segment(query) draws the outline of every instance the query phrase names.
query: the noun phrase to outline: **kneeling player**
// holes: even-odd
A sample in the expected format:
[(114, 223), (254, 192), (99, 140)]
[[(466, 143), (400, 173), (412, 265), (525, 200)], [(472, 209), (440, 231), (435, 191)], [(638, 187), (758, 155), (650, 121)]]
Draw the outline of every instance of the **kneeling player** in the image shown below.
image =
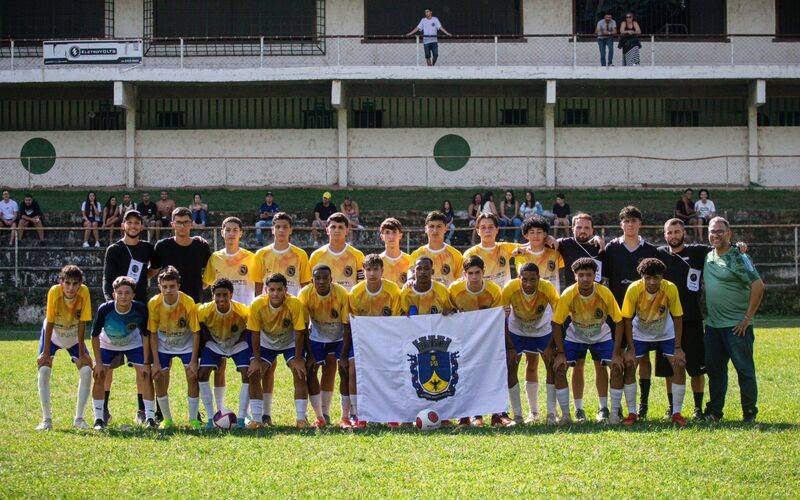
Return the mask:
[[(349, 297), (349, 311), (354, 316), (396, 316), (400, 314), (400, 288), (393, 282), (382, 278), (383, 274), (384, 262), (379, 254), (369, 254), (363, 262), (366, 280), (358, 283), (351, 291)], [(355, 358), (351, 330), (345, 333), (343, 345), (343, 352), (347, 353), (347, 359), (349, 379), (349, 389), (351, 413), (350, 418), (354, 428), (364, 429), (367, 423), (358, 418), (358, 408)]]
[[(566, 423), (571, 422), (568, 384), (567, 383), (567, 367), (574, 367), (578, 360), (585, 358), (587, 350), (591, 352), (593, 359), (600, 360), (604, 371), (606, 366), (611, 365), (611, 384), (612, 406), (615, 402), (615, 394), (619, 394), (610, 416), (610, 423), (619, 423), (618, 412), (623, 385), (623, 366), (621, 358), (617, 355), (619, 348), (612, 337), (611, 329), (607, 322), (608, 317), (615, 323), (618, 332), (622, 332), (622, 319), (619, 307), (611, 291), (606, 287), (595, 282), (597, 265), (593, 258), (584, 257), (576, 260), (571, 267), (577, 282), (566, 289), (560, 298), (552, 318), (553, 338), (557, 351), (553, 364), (555, 379), (556, 398), (562, 414), (560, 422), (554, 413), (548, 413), (547, 424)], [(633, 398), (627, 398), (635, 404), (635, 392)], [(632, 367), (633, 362), (631, 358), (627, 363)], [(571, 320), (564, 331), (568, 317)], [(621, 334), (616, 341), (620, 344)]]
[(47, 295), (46, 316), (41, 334), (38, 360), (38, 388), (42, 411), (42, 421), (35, 430), (51, 430), (52, 426), (50, 379), (52, 370), (52, 358), (58, 350), (63, 349), (69, 354), (79, 373), (78, 395), (73, 426), (79, 429), (89, 429), (84, 419), (84, 411), (91, 387), (92, 369), (92, 361), (87, 352), (84, 341), (86, 322), (91, 321), (92, 314), (88, 287), (82, 283), (84, 274), (77, 266), (67, 265), (60, 270), (59, 277), (60, 283), (51, 287)]
[(147, 329), (148, 315), (147, 306), (143, 303), (134, 301), (136, 283), (131, 277), (119, 276), (112, 284), (114, 299), (103, 304), (98, 309), (92, 332), (92, 346), (96, 362), (93, 370), (94, 382), (92, 393), (95, 418), (94, 430), (105, 429), (104, 406), (105, 380), (110, 374), (112, 363), (117, 356), (127, 359), (128, 365), (135, 367), (137, 391), (143, 396), (145, 412), (145, 425), (150, 428), (156, 428), (152, 382), (150, 372), (150, 337)]
[[(251, 378), (258, 380), (259, 374), (255, 374), (251, 377), (247, 374), (252, 355), (252, 351), (246, 329), (249, 311), (246, 305), (232, 300), (234, 289), (233, 283), (228, 278), (220, 278), (211, 286), (213, 301), (199, 306), (197, 315), (200, 331), (206, 341), (200, 356), (200, 367), (198, 373), (198, 382), (200, 397), (209, 418), (206, 424), (206, 429), (213, 429), (214, 397), (209, 383), (211, 372), (217, 368), (222, 359), (232, 358), (242, 378), (242, 389), (240, 393), (239, 418), (237, 422), (240, 427), (244, 427), (244, 417), (247, 413), (249, 401), (249, 386)], [(217, 411), (223, 411), (223, 406), (218, 403)]]
[[(247, 328), (250, 333), (253, 350), (253, 358), (250, 365), (251, 373), (267, 376), (267, 371), (261, 365), (262, 360), (271, 365), (275, 363), (278, 355), (282, 355), (293, 376), (296, 417), (296, 425), (297, 429), (309, 427), (307, 416), (308, 397), (304, 347), (305, 315), (302, 304), (299, 299), (287, 293), (287, 279), (281, 273), (274, 273), (266, 281), (267, 295), (261, 295), (251, 305)], [(259, 392), (258, 396), (251, 390), (250, 401), (254, 421), (261, 425), (263, 421), (263, 405), (259, 379), (254, 385), (251, 381), (251, 389), (255, 385)]]
[(544, 358), (547, 377), (547, 405), (548, 411), (555, 408), (555, 392), (551, 345), (552, 332), (551, 319), (559, 299), (558, 293), (552, 283), (540, 278), (538, 265), (529, 262), (520, 267), (519, 276), (504, 287), (502, 297), (504, 306), (510, 310), (507, 325), (507, 339), (509, 386), (509, 393), (516, 423), (522, 423), (522, 408), (517, 374), (521, 356), (525, 355), (527, 364), (526, 373), (526, 393), (530, 411), (525, 423), (532, 423), (538, 421), (538, 382), (537, 363), (539, 354)]
[[(625, 323), (625, 331), (629, 344), (634, 346), (637, 362), (643, 365), (650, 351), (658, 350), (666, 356), (673, 369), (672, 387), (673, 401), (673, 409), (671, 420), (682, 427), (686, 425), (686, 420), (681, 414), (682, 406), (685, 393), (685, 356), (681, 348), (682, 324), (683, 312), (677, 288), (674, 284), (662, 278), (667, 268), (658, 258), (645, 258), (638, 264), (637, 271), (642, 279), (630, 284), (626, 292), (623, 304), (622, 313)], [(636, 415), (629, 415), (625, 423), (632, 423), (636, 421)]]

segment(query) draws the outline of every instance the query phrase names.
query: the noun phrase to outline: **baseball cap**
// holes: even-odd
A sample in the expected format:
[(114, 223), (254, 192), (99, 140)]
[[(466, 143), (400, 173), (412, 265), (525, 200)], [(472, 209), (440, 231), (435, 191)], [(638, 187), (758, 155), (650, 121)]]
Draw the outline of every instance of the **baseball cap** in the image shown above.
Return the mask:
[(139, 219), (140, 221), (143, 219), (141, 214), (138, 210), (132, 209), (133, 210), (129, 210), (124, 214), (123, 219), (123, 221), (127, 220), (131, 217), (135, 217)]
[(324, 192), (322, 196), (323, 199), (331, 199), (332, 197), (331, 193), (329, 192)]
[(273, 193), (271, 191), (267, 191), (265, 195), (266, 196), (273, 196)]

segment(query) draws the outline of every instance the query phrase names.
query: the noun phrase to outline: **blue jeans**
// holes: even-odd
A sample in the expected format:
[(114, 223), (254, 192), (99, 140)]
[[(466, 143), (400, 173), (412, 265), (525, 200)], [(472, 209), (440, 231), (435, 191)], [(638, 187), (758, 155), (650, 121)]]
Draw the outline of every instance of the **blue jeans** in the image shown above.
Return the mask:
[(272, 219), (268, 220), (261, 220), (257, 221), (255, 225), (256, 229), (256, 238), (259, 244), (263, 244), (264, 239), (262, 233), (263, 228), (272, 228)]
[[(598, 44), (600, 52), (600, 58), (601, 66), (613, 65), (614, 43), (614, 39), (610, 37), (598, 39)], [(606, 51), (609, 54), (606, 58)]]
[(514, 241), (517, 242), (521, 242), (523, 241), (522, 234), (521, 225), (522, 227), (522, 219), (515, 217), (512, 221), (512, 225), (515, 226)]
[(446, 238), (446, 243), (450, 244), (454, 235), (455, 231), (455, 224), (451, 222), (451, 223), (448, 224), (449, 230), (448, 234)]
[(707, 411), (721, 419), (728, 385), (728, 360), (732, 362), (737, 372), (740, 390), (741, 404), (744, 417), (755, 416), (758, 411), (757, 406), (757, 384), (753, 354), (754, 335), (752, 326), (748, 327), (743, 336), (733, 335), (732, 328), (714, 328), (706, 325), (704, 340), (706, 365), (709, 383), (709, 393), (710, 399), (707, 405)]
[(202, 210), (197, 210), (192, 212), (192, 218), (194, 223), (196, 224), (200, 224), (205, 225), (207, 221), (207, 215), (206, 211), (201, 209)]

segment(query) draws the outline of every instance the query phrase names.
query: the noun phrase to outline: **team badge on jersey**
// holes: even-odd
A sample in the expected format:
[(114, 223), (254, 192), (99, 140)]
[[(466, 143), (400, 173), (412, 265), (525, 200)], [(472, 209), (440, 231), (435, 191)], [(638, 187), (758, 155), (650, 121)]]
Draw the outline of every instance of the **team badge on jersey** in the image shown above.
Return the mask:
[(446, 264), (444, 264), (442, 268), (442, 275), (449, 275), (451, 271), (450, 266)]
[(666, 311), (667, 310), (666, 306), (662, 305), (659, 308), (659, 315), (663, 315)]
[(382, 312), (383, 316), (391, 316), (391, 314), (392, 312), (390, 307), (386, 306), (382, 309)]
[(185, 318), (181, 317), (178, 322), (178, 326), (181, 328), (185, 328), (187, 326), (187, 322)]
[(236, 324), (232, 324), (230, 329), (231, 331), (231, 333), (236, 333), (238, 330), (238, 326)]
[(411, 380), (419, 398), (431, 401), (438, 401), (454, 395), (458, 379), (458, 362), (459, 352), (448, 352), (452, 339), (439, 335), (430, 335), (416, 339), (413, 343), (419, 353), (413, 354), (407, 354), (410, 366)]
[(339, 313), (337, 310), (333, 309), (331, 311), (331, 318), (336, 319), (339, 317)]
[(595, 312), (594, 314), (595, 318), (599, 319), (603, 318), (604, 314), (602, 310), (598, 308)]
[(538, 306), (536, 311), (538, 315), (543, 313), (545, 309), (545, 305), (541, 304), (539, 305)]
[(81, 313), (82, 312), (79, 308), (75, 313), (75, 319), (78, 320), (80, 319)]
[(289, 318), (284, 318), (282, 324), (284, 328), (288, 328), (291, 324), (291, 319)]
[(138, 328), (138, 324), (134, 322), (130, 323), (127, 323), (126, 328), (128, 332), (132, 332), (136, 330)]
[(499, 264), (501, 267), (506, 265), (506, 259), (504, 256), (500, 256), (499, 259)]
[(241, 265), (239, 269), (239, 271), (240, 275), (245, 276), (247, 275), (248, 271), (248, 267), (245, 265)]
[(344, 269), (344, 275), (347, 277), (351, 277), (353, 273), (353, 268), (350, 266), (346, 266)]
[(291, 277), (295, 276), (296, 272), (296, 270), (295, 266), (292, 265), (287, 268), (287, 274), (290, 278)]
[(555, 270), (556, 266), (556, 262), (551, 260), (549, 261), (548, 262), (548, 268), (551, 272)]
[(430, 309), (430, 314), (439, 314), (440, 311), (439, 310), (437, 306), (431, 306)]

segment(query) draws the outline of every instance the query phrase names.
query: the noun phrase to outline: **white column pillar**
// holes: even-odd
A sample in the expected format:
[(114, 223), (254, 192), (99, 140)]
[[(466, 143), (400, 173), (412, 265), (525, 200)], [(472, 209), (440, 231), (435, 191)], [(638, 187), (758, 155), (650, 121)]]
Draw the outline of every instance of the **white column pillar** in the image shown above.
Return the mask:
[(348, 113), (345, 87), (342, 81), (335, 79), (332, 83), (331, 103), (337, 114), (337, 145), (338, 167), (338, 183), (339, 187), (347, 187), (348, 183), (348, 119)]
[(126, 187), (132, 190), (135, 186), (135, 156), (136, 120), (137, 96), (137, 90), (135, 85), (118, 81), (114, 81), (114, 105), (122, 108), (126, 111), (125, 147), (126, 179)]
[(766, 87), (765, 80), (756, 80), (749, 83), (748, 118), (748, 157), (749, 175), (748, 184), (758, 184), (760, 181), (760, 171), (758, 135), (758, 126), (757, 119), (758, 107), (766, 103)]
[(544, 143), (545, 162), (545, 171), (546, 185), (549, 187), (555, 187), (556, 183), (555, 156), (555, 115), (556, 93), (556, 80), (548, 80), (546, 83), (546, 97), (544, 109), (545, 144)]

